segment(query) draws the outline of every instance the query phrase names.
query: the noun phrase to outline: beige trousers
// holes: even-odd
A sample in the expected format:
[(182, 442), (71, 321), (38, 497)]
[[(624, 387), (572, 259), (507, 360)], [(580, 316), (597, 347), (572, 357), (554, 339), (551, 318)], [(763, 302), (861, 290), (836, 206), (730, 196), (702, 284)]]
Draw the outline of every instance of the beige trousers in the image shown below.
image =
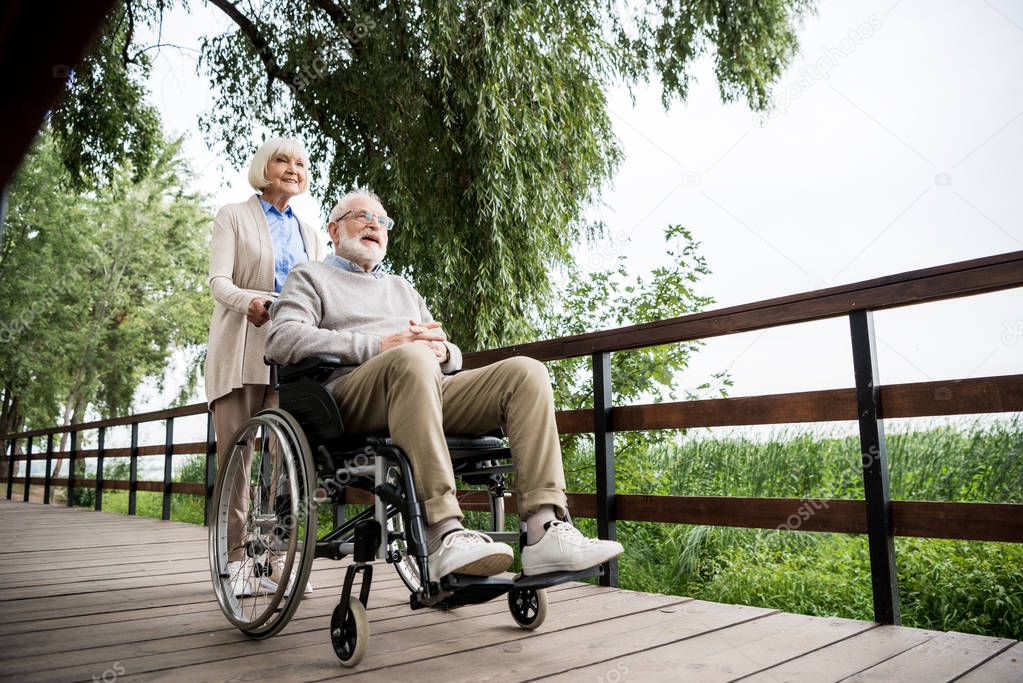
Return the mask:
[[(278, 403), (277, 392), (267, 385), (246, 384), (213, 402), (211, 406), (217, 442), (218, 470), (222, 468), (232, 445), (231, 438), (244, 422), (262, 409), (276, 407)], [(232, 510), (228, 520), (228, 535), (229, 561), (241, 561), (245, 559), (244, 544), (244, 526), (248, 511), (248, 488), (252, 459), (252, 451), (250, 446), (243, 455), (243, 466), (230, 483), (232, 500), (238, 501), (238, 505)]]
[(554, 414), (553, 392), (545, 365), (529, 357), (514, 357), (480, 368), (443, 376), (433, 351), (424, 344), (408, 343), (381, 353), (333, 383), (332, 392), (339, 403), (346, 432), (389, 432), (394, 443), (408, 454), (412, 465), (417, 493), (425, 503), (428, 524), (462, 515), (455, 493), (453, 470), (444, 435), (478, 435), (502, 426), (509, 438), (516, 475), (515, 486), (520, 514), (524, 519), (543, 505), (554, 505), (560, 517), (568, 510), (559, 439)]

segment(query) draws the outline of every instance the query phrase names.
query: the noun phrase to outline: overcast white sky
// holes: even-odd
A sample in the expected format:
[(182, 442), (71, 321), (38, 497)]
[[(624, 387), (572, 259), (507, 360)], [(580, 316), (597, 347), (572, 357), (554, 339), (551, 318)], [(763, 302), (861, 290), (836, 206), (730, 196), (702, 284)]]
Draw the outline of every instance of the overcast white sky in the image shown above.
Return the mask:
[[(689, 100), (664, 111), (656, 85), (635, 90), (635, 105), (624, 89), (609, 92), (611, 112), (626, 158), (592, 215), (605, 219), (612, 237), (604, 244), (579, 249), (583, 264), (609, 265), (611, 256), (624, 252), (631, 271), (641, 274), (664, 262), (662, 231), (670, 222), (686, 225), (699, 241), (713, 273), (698, 288), (726, 306), (967, 259), (1023, 249), (1023, 80), (1023, 0), (845, 0), (823, 2), (801, 31), (801, 52), (775, 90), (776, 111), (770, 117), (754, 116), (743, 103), (721, 104), (709, 58), (698, 63)], [(888, 383), (1020, 373), (1023, 366), (1023, 292), (1018, 290), (876, 314), (881, 379)], [(845, 318), (711, 340), (681, 381), (693, 388), (715, 371), (728, 368), (735, 382), (732, 396), (851, 386), (853, 373)], [(195, 52), (163, 49), (156, 59), (151, 88), (168, 130), (189, 135), (186, 151), (199, 173), (200, 187), (219, 205), (244, 199), (250, 192), (240, 169), (233, 169), (201, 138), (195, 122), (210, 104), (207, 82), (195, 74)], [(218, 11), (195, 5), (189, 17), (178, 11), (164, 23), (163, 41), (197, 49), (200, 32), (229, 25)], [(295, 206), (304, 216), (324, 215), (327, 211), (306, 195)], [(143, 408), (164, 407), (167, 397), (149, 392)]]

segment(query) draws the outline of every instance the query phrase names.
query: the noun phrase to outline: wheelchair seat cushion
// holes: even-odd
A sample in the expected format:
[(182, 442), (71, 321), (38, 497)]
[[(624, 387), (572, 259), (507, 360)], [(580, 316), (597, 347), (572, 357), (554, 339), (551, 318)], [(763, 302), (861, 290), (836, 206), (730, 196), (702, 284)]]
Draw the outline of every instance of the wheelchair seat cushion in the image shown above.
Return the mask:
[(464, 436), (446, 436), (445, 437), (449, 449), (467, 450), (480, 449), (495, 449), (504, 447), (504, 442), (499, 438), (492, 436), (466, 437)]

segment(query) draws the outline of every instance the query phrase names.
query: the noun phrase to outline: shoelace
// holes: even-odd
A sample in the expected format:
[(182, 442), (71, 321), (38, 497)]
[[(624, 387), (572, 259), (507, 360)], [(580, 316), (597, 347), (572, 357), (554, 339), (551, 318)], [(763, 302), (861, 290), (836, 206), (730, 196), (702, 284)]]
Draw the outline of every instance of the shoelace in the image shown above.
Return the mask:
[(600, 542), (596, 539), (591, 539), (586, 537), (577, 529), (572, 525), (566, 522), (556, 521), (551, 523), (548, 532), (554, 531), (559, 544), (559, 548), (563, 553), (566, 542), (579, 547), (591, 545)]
[(459, 530), (451, 533), (444, 537), (442, 544), (442, 549), (448, 549), (456, 546), (463, 547), (469, 547), (493, 542), (489, 536), (474, 530)]

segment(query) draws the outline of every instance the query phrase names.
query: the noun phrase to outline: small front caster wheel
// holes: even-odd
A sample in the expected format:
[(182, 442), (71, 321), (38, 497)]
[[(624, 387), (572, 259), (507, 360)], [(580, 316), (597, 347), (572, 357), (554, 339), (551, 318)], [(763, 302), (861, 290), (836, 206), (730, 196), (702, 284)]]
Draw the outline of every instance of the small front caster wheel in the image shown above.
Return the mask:
[(513, 617), (520, 627), (527, 630), (533, 630), (542, 625), (547, 616), (549, 603), (545, 589), (528, 589), (512, 589), (508, 594), (509, 609)]
[(353, 597), (345, 610), (344, 605), (339, 603), (333, 611), (330, 628), (331, 642), (334, 650), (342, 665), (348, 667), (354, 667), (360, 662), (366, 651), (370, 634), (369, 623), (365, 608), (359, 600)]

